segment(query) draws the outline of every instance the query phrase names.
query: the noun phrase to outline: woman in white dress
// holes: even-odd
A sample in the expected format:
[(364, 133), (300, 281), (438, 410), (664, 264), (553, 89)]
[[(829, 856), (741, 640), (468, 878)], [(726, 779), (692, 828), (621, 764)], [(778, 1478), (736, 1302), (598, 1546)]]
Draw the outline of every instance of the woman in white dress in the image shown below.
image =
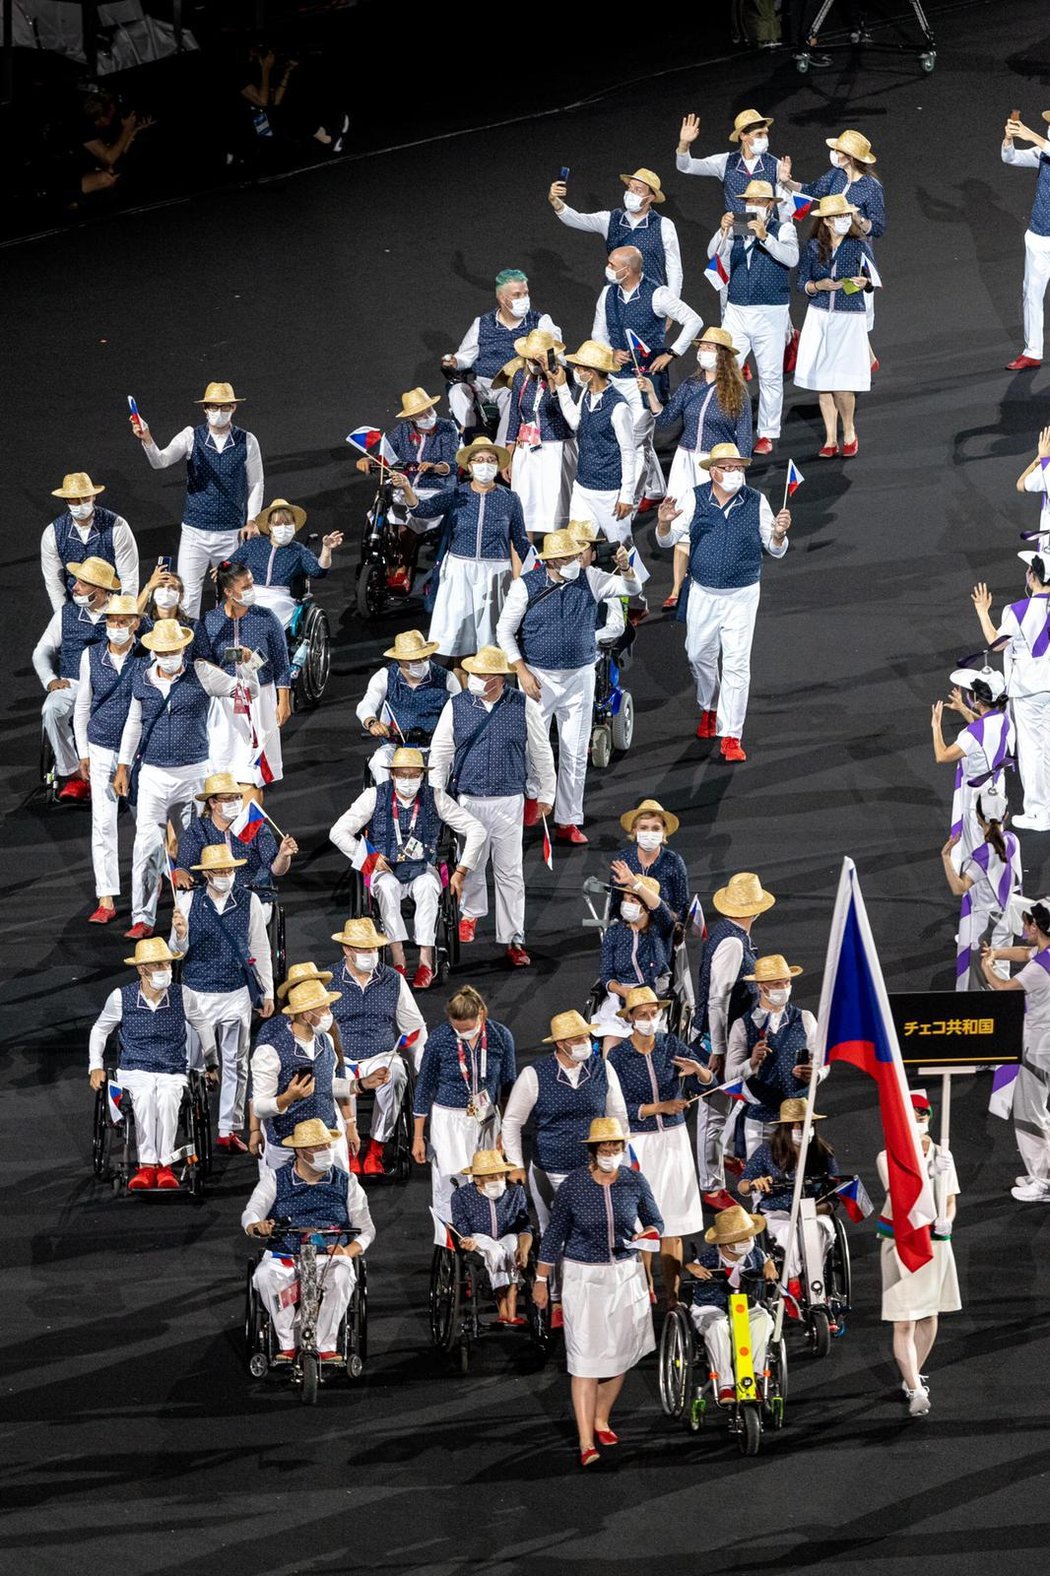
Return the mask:
[(859, 447), (854, 418), (857, 393), (871, 390), (871, 359), (868, 347), (865, 305), (866, 294), (880, 283), (872, 253), (856, 222), (859, 209), (839, 194), (825, 197), (814, 210), (813, 232), (800, 258), (796, 285), (810, 300), (799, 341), (795, 378), (796, 387), (817, 391), (825, 427), (825, 443), (819, 451), (820, 457), (830, 458), (840, 454), (838, 430), (841, 419), (843, 458), (855, 457)]
[(893, 1353), (902, 1377), (902, 1388), (912, 1417), (924, 1415), (931, 1409), (924, 1368), (937, 1337), (939, 1315), (960, 1310), (962, 1305), (951, 1240), (959, 1186), (951, 1152), (934, 1144), (928, 1132), (932, 1108), (924, 1091), (912, 1091), (911, 1102), (921, 1137), (921, 1146), (933, 1184), (938, 1214), (931, 1233), (933, 1257), (917, 1271), (911, 1273), (901, 1262), (894, 1244), (887, 1157), (885, 1150), (877, 1156), (878, 1174), (887, 1192), (877, 1227), (881, 1241), (882, 1321), (893, 1323)]

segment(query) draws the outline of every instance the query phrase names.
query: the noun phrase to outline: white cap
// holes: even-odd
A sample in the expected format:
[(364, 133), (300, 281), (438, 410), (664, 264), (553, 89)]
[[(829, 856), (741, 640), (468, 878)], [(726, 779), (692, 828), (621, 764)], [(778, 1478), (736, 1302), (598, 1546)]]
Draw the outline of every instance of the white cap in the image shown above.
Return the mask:
[(1047, 557), (1044, 552), (1040, 552), (1028, 550), (1018, 552), (1017, 556), (1030, 568), (1033, 561), (1037, 557), (1041, 559), (1045, 569), (1047, 562)]
[(1008, 811), (1008, 805), (1006, 796), (1001, 790), (986, 786), (978, 790), (977, 799), (980, 808), (980, 812), (985, 820), (1002, 822)]
[(970, 689), (976, 681), (983, 681), (989, 687), (993, 700), (1000, 698), (1006, 693), (1006, 682), (1001, 673), (989, 667), (982, 669), (960, 668), (953, 671), (950, 676), (951, 683)]

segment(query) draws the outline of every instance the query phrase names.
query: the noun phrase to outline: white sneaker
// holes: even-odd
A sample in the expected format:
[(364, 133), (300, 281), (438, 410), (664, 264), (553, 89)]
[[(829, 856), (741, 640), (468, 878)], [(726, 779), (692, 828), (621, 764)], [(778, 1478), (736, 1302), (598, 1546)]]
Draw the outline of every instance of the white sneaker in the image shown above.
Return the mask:
[(1014, 1181), (1014, 1185), (1018, 1187), (1024, 1187), (1038, 1180), (1029, 1174), (1022, 1174), (1015, 1177)]
[[(902, 1380), (901, 1384), (901, 1388), (903, 1395), (906, 1400), (910, 1400), (912, 1393), (906, 1382)], [(929, 1387), (928, 1382), (928, 1375), (919, 1373), (920, 1386), (928, 1391)]]
[(1013, 817), (1013, 825), (1022, 829), (1039, 831), (1043, 832), (1050, 831), (1050, 821), (1022, 814)]
[(908, 1402), (909, 1416), (916, 1417), (926, 1415), (930, 1409), (930, 1402), (928, 1392), (922, 1387), (909, 1394)]
[(1028, 1179), (1025, 1183), (1014, 1186), (1011, 1190), (1011, 1195), (1015, 1200), (1027, 1202), (1045, 1202), (1050, 1203), (1050, 1188), (1042, 1179)]

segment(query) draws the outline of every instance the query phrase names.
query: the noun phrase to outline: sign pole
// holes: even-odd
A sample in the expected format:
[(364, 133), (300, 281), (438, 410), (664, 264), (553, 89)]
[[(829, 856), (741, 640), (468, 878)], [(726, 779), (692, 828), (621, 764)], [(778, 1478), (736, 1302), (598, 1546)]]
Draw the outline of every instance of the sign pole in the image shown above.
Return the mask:
[[(967, 1066), (946, 1068), (942, 1066), (918, 1068), (919, 1077), (941, 1077), (941, 1110), (938, 1146), (945, 1152), (949, 1150), (951, 1105), (951, 1087), (953, 1077), (975, 1075), (979, 1070), (977, 1066)], [(934, 1178), (934, 1192), (938, 1218), (944, 1219), (947, 1201), (947, 1173), (941, 1173)]]

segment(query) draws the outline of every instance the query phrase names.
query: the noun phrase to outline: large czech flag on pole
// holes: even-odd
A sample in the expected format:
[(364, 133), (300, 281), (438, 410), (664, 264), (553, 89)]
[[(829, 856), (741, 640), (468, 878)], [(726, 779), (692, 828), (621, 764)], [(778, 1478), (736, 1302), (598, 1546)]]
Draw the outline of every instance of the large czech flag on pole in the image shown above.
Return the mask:
[(830, 934), (819, 1016), (824, 1062), (849, 1062), (876, 1082), (888, 1165), (895, 1245), (902, 1265), (913, 1273), (932, 1258), (930, 1227), (936, 1216), (932, 1189), (922, 1155), (896, 1032), (891, 1015), (883, 979), (853, 860), (845, 858), (843, 865)]

